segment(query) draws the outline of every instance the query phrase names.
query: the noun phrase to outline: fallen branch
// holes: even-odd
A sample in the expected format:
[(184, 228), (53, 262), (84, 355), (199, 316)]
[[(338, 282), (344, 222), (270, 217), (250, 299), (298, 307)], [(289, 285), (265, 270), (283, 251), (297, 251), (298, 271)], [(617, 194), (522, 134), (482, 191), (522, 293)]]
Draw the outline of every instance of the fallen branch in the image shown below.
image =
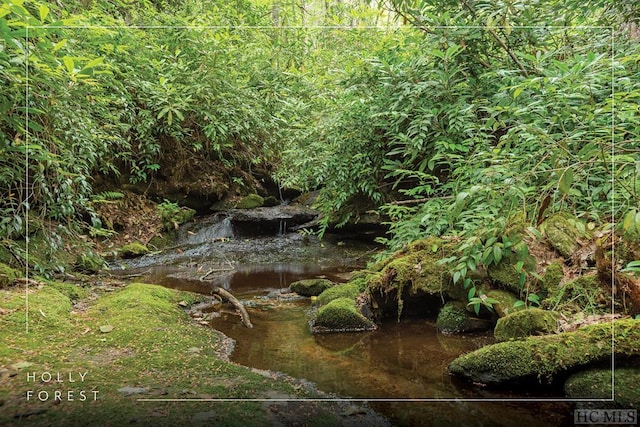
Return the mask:
[(243, 325), (248, 328), (252, 328), (253, 326), (250, 320), (249, 315), (246, 309), (240, 301), (228, 291), (220, 287), (214, 287), (211, 292), (218, 295), (225, 300), (232, 304), (239, 313), (240, 314)]

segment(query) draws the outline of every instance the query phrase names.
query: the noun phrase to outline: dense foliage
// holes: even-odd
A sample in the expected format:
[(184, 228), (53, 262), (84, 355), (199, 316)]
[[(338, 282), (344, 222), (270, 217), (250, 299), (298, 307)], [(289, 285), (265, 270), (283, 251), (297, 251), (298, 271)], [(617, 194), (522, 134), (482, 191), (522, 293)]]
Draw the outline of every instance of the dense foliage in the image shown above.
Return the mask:
[(640, 234), (640, 179), (638, 131), (640, 84), (637, 7), (603, 0), (549, 2), (457, 0), (389, 1), (374, 9), (359, 3), (269, 1), (207, 2), (143, 1), (135, 8), (119, 1), (53, 2), (2, 0), (0, 11), (0, 167), (0, 245), (19, 263), (25, 263), (24, 237), (44, 235), (51, 249), (61, 245), (64, 233), (100, 233), (102, 225), (91, 207), (98, 183), (141, 186), (196, 178), (198, 188), (186, 188), (208, 200), (250, 191), (272, 176), (281, 186), (320, 191), (317, 205), (324, 214), (324, 226), (353, 220), (369, 209), (388, 215), (392, 232), (384, 242), (394, 249), (426, 235), (460, 235), (460, 257), (451, 260), (459, 280), (478, 265), (498, 262), (508, 251), (523, 252), (522, 244), (504, 232), (516, 221), (535, 225), (551, 212), (570, 209), (586, 224), (618, 223), (620, 233)]

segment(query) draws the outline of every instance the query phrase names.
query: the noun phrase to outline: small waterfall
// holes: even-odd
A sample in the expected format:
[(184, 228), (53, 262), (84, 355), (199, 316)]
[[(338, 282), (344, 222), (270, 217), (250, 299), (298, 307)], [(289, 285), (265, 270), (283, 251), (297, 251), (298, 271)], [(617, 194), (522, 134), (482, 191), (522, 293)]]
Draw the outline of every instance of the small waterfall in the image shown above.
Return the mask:
[(287, 221), (285, 220), (280, 220), (279, 227), (278, 236), (282, 236), (286, 234), (287, 232)]
[(214, 241), (234, 237), (234, 235), (231, 218), (228, 215), (221, 218), (217, 217), (215, 222), (211, 225), (204, 227), (188, 237), (186, 243), (189, 244), (200, 244), (214, 242)]

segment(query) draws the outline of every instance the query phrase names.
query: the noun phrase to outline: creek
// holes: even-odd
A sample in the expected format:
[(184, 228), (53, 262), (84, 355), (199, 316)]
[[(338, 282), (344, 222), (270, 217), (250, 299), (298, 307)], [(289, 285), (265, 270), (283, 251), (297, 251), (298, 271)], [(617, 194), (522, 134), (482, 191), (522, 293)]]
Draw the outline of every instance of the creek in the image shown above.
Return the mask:
[[(281, 223), (271, 235), (255, 235), (255, 228), (247, 234), (226, 217), (219, 215), (182, 227), (171, 249), (120, 264), (122, 272), (143, 274), (145, 280), (173, 288), (210, 295), (211, 286), (222, 286), (245, 303), (254, 326), (251, 330), (244, 327), (232, 309), (220, 309), (209, 325), (235, 340), (231, 361), (250, 367), (280, 372), (315, 383), (320, 390), (340, 396), (369, 401), (370, 406), (386, 416), (396, 425), (513, 425), (515, 421), (521, 425), (560, 425), (571, 421), (572, 409), (567, 403), (522, 401), (531, 398), (554, 398), (550, 395), (542, 396), (539, 390), (502, 390), (497, 392), (457, 381), (448, 374), (446, 367), (456, 356), (493, 342), (490, 334), (445, 335), (437, 332), (434, 319), (407, 319), (385, 322), (374, 332), (312, 335), (308, 323), (309, 299), (295, 297), (288, 293), (289, 284), (299, 279), (323, 277), (339, 282), (345, 281), (349, 272), (363, 267), (374, 246), (345, 235), (328, 235), (321, 241), (310, 235), (283, 232)], [(197, 280), (208, 273), (208, 282)]]

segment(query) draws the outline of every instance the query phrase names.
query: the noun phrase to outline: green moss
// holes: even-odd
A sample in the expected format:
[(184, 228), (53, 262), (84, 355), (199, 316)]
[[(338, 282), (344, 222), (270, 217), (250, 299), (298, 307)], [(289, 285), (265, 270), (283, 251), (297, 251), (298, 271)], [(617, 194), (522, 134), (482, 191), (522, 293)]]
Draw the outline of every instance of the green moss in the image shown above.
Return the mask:
[[(520, 285), (520, 273), (517, 272), (516, 265), (519, 260), (517, 255), (514, 252), (510, 252), (504, 256), (498, 264), (491, 264), (487, 269), (487, 273), (490, 279), (495, 283), (503, 287), (516, 293), (520, 292), (522, 288)], [(536, 266), (535, 261), (532, 257), (527, 257), (524, 263), (524, 268), (528, 271), (535, 271)]]
[(533, 335), (550, 334), (555, 332), (557, 328), (557, 324), (558, 314), (536, 308), (532, 308), (512, 313), (505, 317), (499, 319), (494, 330), (494, 335), (497, 341), (507, 341), (511, 339), (521, 339)]
[[(289, 380), (277, 380), (270, 376), (264, 376), (247, 368), (223, 361), (219, 356), (225, 347), (221, 334), (213, 330), (195, 325), (178, 303), (183, 300), (190, 304), (200, 298), (196, 295), (144, 284), (133, 284), (117, 291), (99, 295), (97, 300), (86, 301), (86, 311), (78, 313), (71, 312), (71, 302), (67, 294), (75, 293), (74, 285), (56, 283), (30, 289), (29, 297), (29, 334), (25, 333), (25, 293), (13, 289), (0, 291), (0, 307), (7, 312), (0, 317), (0, 365), (12, 371), (0, 381), (0, 399), (7, 411), (0, 411), (0, 425), (16, 424), (13, 415), (29, 413), (28, 425), (126, 425), (132, 423), (162, 425), (192, 425), (195, 414), (212, 412), (210, 403), (192, 402), (186, 410), (183, 405), (169, 402), (156, 402), (152, 405), (141, 405), (137, 397), (177, 399), (186, 397), (205, 398), (214, 397), (244, 399), (269, 396), (273, 392), (303, 398), (319, 397), (305, 387), (298, 387)], [(56, 405), (25, 400), (24, 369), (36, 372), (87, 373), (85, 380), (69, 388), (99, 391), (98, 400)], [(213, 425), (271, 425), (273, 418), (269, 408), (261, 403), (246, 402), (242, 404), (219, 402), (208, 421)], [(300, 413), (300, 421), (308, 426), (314, 418), (335, 420), (330, 411), (316, 410), (313, 414), (307, 413), (308, 406)], [(147, 395), (126, 396), (117, 390), (123, 387), (142, 387), (150, 389)], [(62, 388), (60, 384), (38, 383), (31, 385), (37, 390), (53, 391)], [(109, 325), (114, 328), (109, 332), (100, 332), (102, 325)], [(201, 350), (197, 352), (188, 351), (194, 347)]]
[(174, 214), (170, 219), (172, 225), (175, 226), (175, 224), (180, 225), (192, 220), (196, 213), (196, 210), (186, 207), (181, 207), (179, 211)]
[(74, 265), (75, 270), (91, 273), (95, 273), (100, 271), (105, 268), (106, 268), (107, 264), (105, 260), (101, 256), (96, 254), (92, 252), (83, 252), (77, 256)]
[(268, 207), (272, 207), (280, 205), (280, 201), (275, 197), (273, 196), (269, 196), (265, 198), (264, 199), (263, 206)]
[(355, 304), (354, 300), (349, 298), (338, 298), (321, 307), (318, 311), (314, 324), (314, 328), (325, 328), (331, 330), (366, 330), (371, 329), (374, 325), (360, 313)]
[[(449, 365), (449, 372), (464, 377), (471, 381), (488, 384), (504, 384), (527, 380), (550, 381), (557, 375), (569, 370), (606, 360), (612, 355), (612, 327), (610, 323), (604, 323), (587, 326), (576, 331), (558, 334), (527, 338), (523, 340), (503, 342), (487, 346), (473, 352), (460, 356)], [(615, 332), (614, 353), (620, 357), (640, 356), (640, 348), (637, 344), (640, 339), (640, 320), (626, 319), (614, 322)]]
[(264, 205), (264, 198), (257, 194), (249, 194), (241, 199), (236, 205), (236, 208), (241, 209), (253, 209)]
[(324, 305), (335, 299), (340, 298), (348, 298), (354, 300), (361, 291), (356, 283), (348, 283), (334, 286), (325, 290), (318, 296), (317, 303), (321, 305)]
[(120, 251), (120, 255), (124, 258), (132, 258), (136, 257), (141, 256), (148, 253), (149, 249), (144, 245), (138, 242), (133, 242), (128, 244), (121, 247)]
[(590, 238), (586, 232), (586, 228), (582, 227), (585, 231), (581, 231), (578, 229), (580, 221), (569, 213), (561, 212), (551, 216), (542, 223), (540, 228), (549, 243), (565, 258), (570, 258), (576, 251), (579, 247), (578, 240), (582, 238)]
[(68, 298), (72, 301), (76, 301), (87, 298), (91, 292), (86, 288), (76, 284), (61, 282), (48, 282), (47, 286), (57, 290)]
[(15, 279), (24, 276), (21, 272), (3, 263), (0, 263), (0, 288), (9, 286), (13, 283)]
[(640, 368), (618, 367), (613, 371), (609, 368), (599, 369), (590, 369), (579, 372), (570, 376), (566, 381), (564, 387), (565, 392), (570, 399), (611, 399), (612, 393), (612, 373), (615, 373), (615, 393), (613, 401), (605, 402), (597, 402), (597, 408), (611, 408), (630, 409), (628, 408), (640, 409), (640, 376)]
[(524, 309), (524, 306), (514, 307), (514, 304), (519, 300), (517, 296), (512, 293), (512, 292), (500, 289), (491, 289), (486, 293), (487, 297), (491, 298), (499, 302), (492, 305), (496, 313), (500, 317), (504, 317), (510, 314)]
[(543, 307), (556, 311), (570, 314), (582, 311), (587, 314), (602, 314), (611, 312), (611, 298), (610, 294), (601, 283), (596, 273), (582, 276), (565, 283), (561, 286), (550, 292), (548, 296), (543, 302)]
[(26, 293), (13, 294), (11, 298), (2, 302), (2, 307), (11, 311), (10, 313), (2, 317), (3, 329), (17, 327), (23, 333), (28, 323), (30, 330), (39, 330), (43, 328), (51, 327), (64, 322), (65, 317), (68, 316), (71, 309), (70, 298), (53, 286), (46, 285), (40, 289), (29, 289), (28, 302)]
[(450, 277), (447, 273), (445, 266), (438, 264), (438, 261), (450, 255), (452, 250), (451, 244), (434, 236), (414, 242), (402, 250), (395, 253), (390, 257), (376, 264), (373, 269), (380, 272), (370, 276), (368, 285), (372, 294), (382, 294), (385, 298), (394, 297), (398, 302), (398, 318), (402, 312), (403, 300), (405, 291), (408, 295), (414, 295), (420, 292), (432, 295), (440, 295), (457, 299), (461, 291), (465, 292), (462, 287), (454, 287)]
[(556, 261), (548, 265), (547, 267), (541, 283), (542, 291), (546, 293), (547, 295), (556, 292), (564, 276), (563, 267), (561, 262)]
[(306, 279), (298, 281), (291, 283), (290, 287), (291, 291), (297, 293), (302, 296), (308, 297), (321, 295), (320, 294), (324, 291), (334, 286), (334, 283), (327, 279), (320, 278), (316, 279)]
[(448, 302), (443, 306), (438, 315), (436, 325), (439, 330), (444, 333), (456, 333), (465, 332), (473, 329), (473, 325), (469, 322), (469, 316), (464, 303), (458, 302)]

